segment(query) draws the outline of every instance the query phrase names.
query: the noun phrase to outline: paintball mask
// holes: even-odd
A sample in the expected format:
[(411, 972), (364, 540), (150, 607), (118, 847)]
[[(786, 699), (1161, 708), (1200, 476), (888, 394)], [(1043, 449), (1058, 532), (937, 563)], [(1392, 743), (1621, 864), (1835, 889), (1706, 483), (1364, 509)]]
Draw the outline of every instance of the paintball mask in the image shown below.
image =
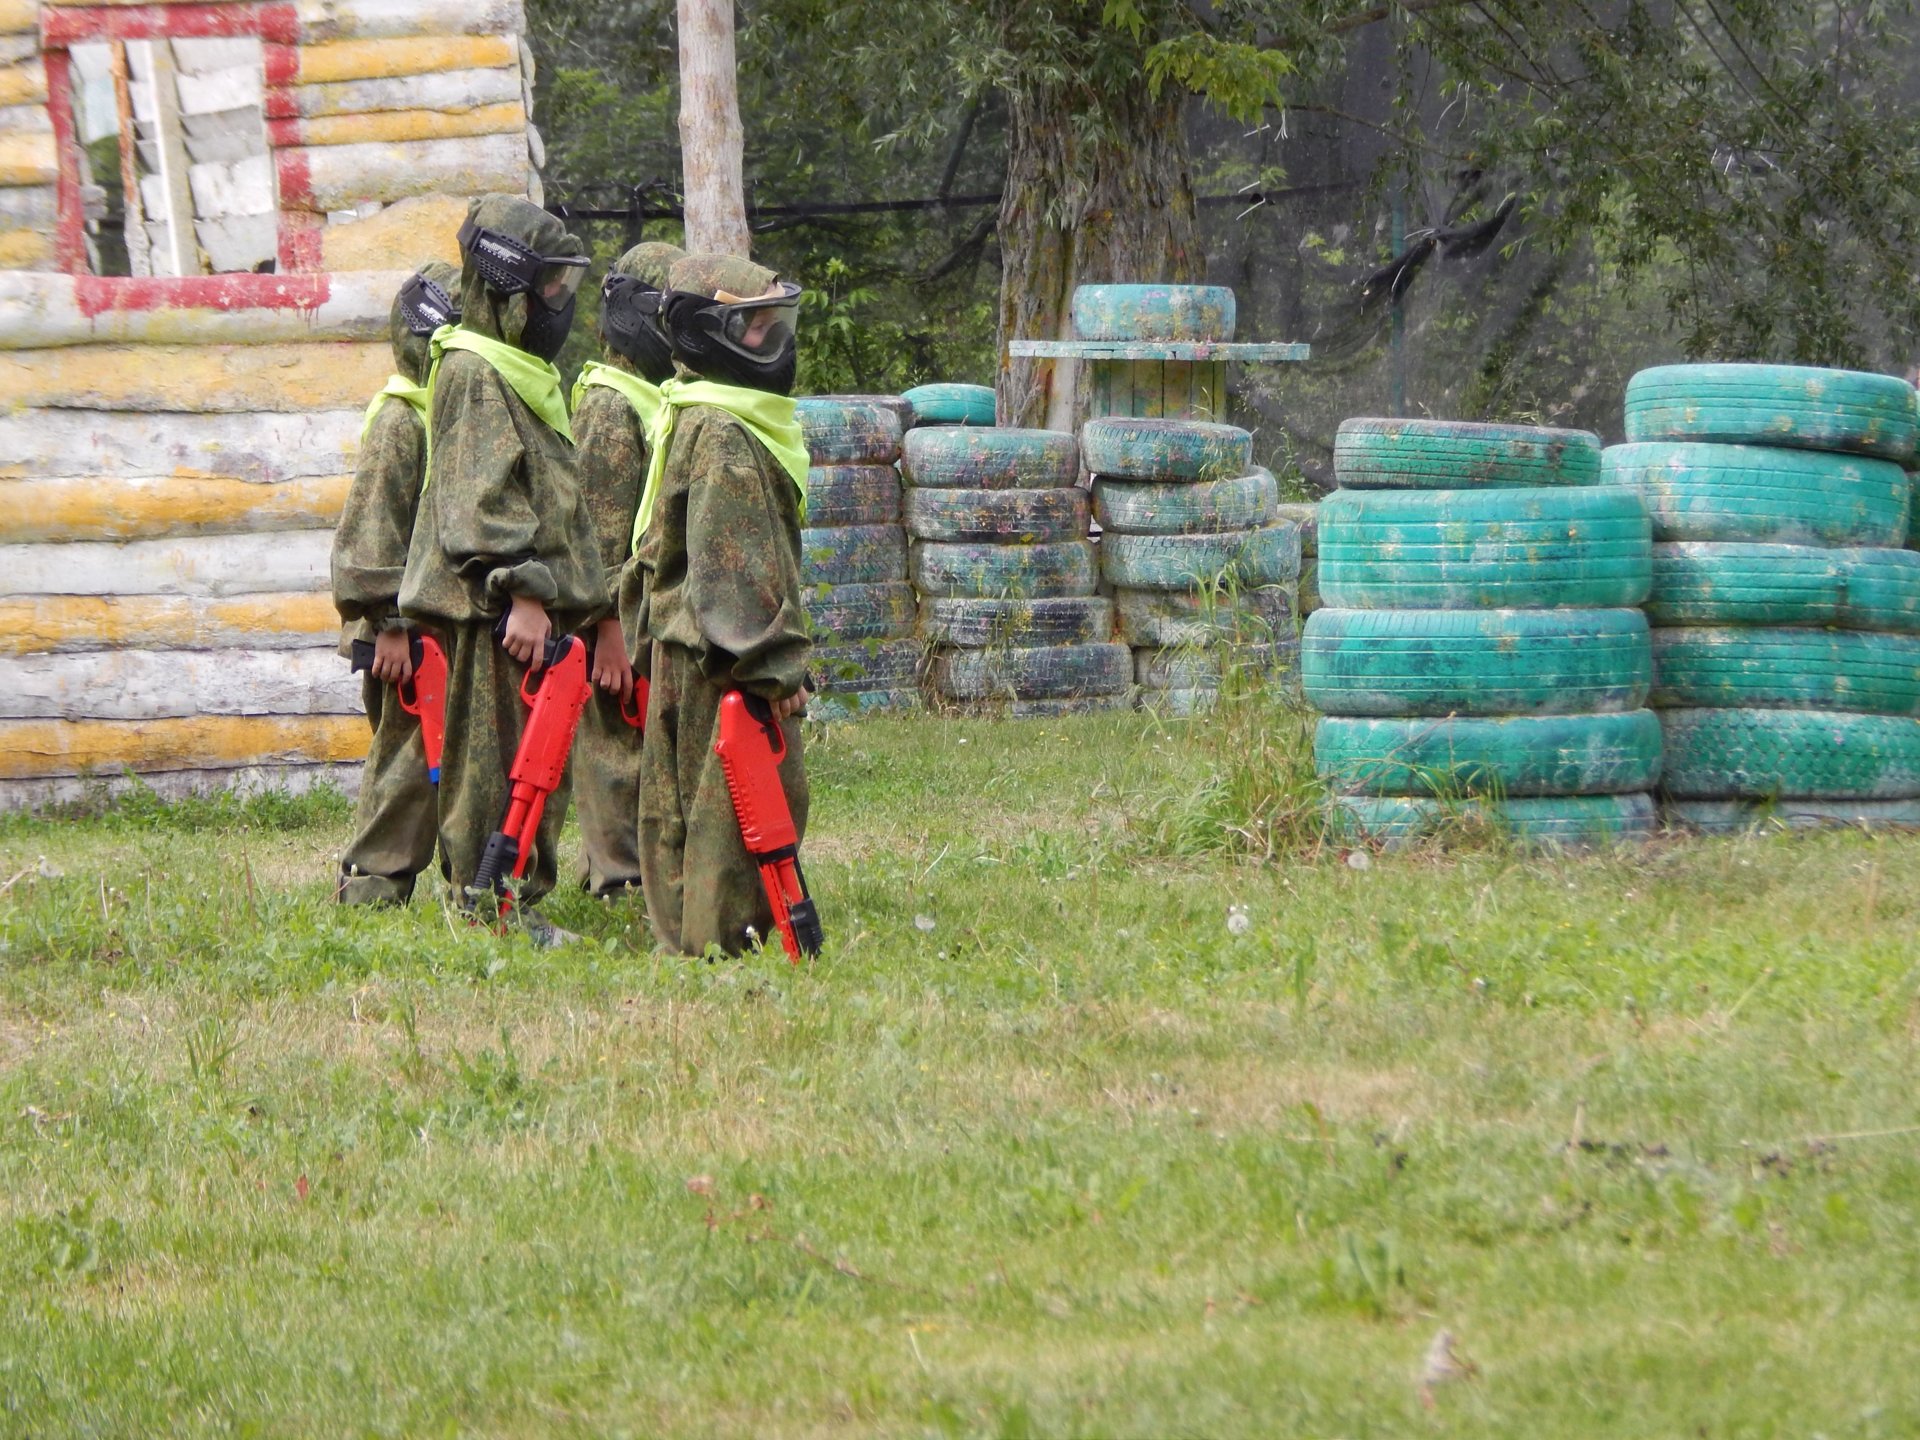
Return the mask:
[(773, 291), (760, 297), (741, 297), (722, 290), (711, 297), (677, 290), (664, 296), (661, 306), (675, 356), (707, 378), (782, 395), (791, 394), (797, 363), (797, 322), (801, 288), (788, 282), (777, 282)]
[(470, 218), (459, 231), (458, 242), (490, 290), (503, 296), (527, 295), (530, 300), (527, 318), (519, 340), (520, 347), (539, 358), (550, 361), (562, 348), (573, 320), (576, 294), (591, 260), (586, 255), (543, 256), (512, 237), (478, 225)]
[(658, 384), (673, 374), (671, 349), (660, 325), (663, 292), (632, 275), (609, 274), (602, 283), (601, 333), (610, 349), (633, 364), (643, 377)]
[(459, 324), (461, 317), (458, 306), (442, 286), (424, 275), (416, 272), (403, 282), (398, 295), (398, 302), (404, 322), (410, 334), (419, 338), (427, 338), (444, 326)]

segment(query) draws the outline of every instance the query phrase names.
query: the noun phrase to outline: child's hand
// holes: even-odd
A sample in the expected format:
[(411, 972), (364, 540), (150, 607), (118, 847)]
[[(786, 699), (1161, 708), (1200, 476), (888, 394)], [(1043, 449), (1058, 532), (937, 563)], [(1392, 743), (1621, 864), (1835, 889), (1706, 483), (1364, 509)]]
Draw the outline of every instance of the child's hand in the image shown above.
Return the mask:
[(410, 656), (409, 635), (403, 630), (380, 631), (374, 641), (374, 657), (369, 671), (376, 681), (397, 686), (412, 680), (413, 668)]
[(600, 621), (597, 627), (593, 657), (592, 680), (600, 688), (611, 693), (624, 705), (630, 699), (634, 684), (633, 668), (627, 655), (620, 623), (617, 617), (610, 617)]
[(503, 647), (512, 657), (538, 671), (544, 662), (545, 647), (551, 635), (552, 626), (543, 604), (537, 600), (517, 595), (512, 600), (502, 640)]
[(770, 708), (776, 720), (785, 721), (803, 710), (811, 697), (811, 691), (803, 685), (795, 694), (784, 699), (772, 702)]

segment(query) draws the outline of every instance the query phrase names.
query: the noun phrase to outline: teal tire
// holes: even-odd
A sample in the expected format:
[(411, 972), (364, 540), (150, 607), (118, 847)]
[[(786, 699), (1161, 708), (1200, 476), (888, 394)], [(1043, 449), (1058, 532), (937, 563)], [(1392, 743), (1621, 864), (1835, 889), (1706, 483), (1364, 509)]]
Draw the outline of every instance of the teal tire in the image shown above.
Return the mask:
[(795, 413), (814, 467), (850, 465), (891, 465), (899, 458), (903, 428), (898, 411), (884, 402), (858, 397), (805, 397), (795, 402)]
[(1292, 640), (1297, 634), (1294, 592), (1286, 584), (1243, 588), (1231, 593), (1118, 589), (1113, 592), (1114, 637), (1132, 646), (1154, 648)]
[(1032, 429), (935, 428), (910, 431), (903, 447), (902, 472), (908, 483), (915, 487), (985, 489), (1037, 489), (1073, 486), (1079, 477), (1079, 453), (1074, 437), (1069, 433)]
[(1230, 668), (1242, 678), (1260, 683), (1298, 668), (1298, 643), (1286, 640), (1260, 644), (1195, 647), (1184, 646), (1158, 650), (1138, 649), (1134, 651), (1134, 682), (1144, 690), (1219, 689)]
[(1838, 548), (1751, 543), (1676, 542), (1654, 545), (1653, 588), (1646, 608), (1655, 626), (1723, 625), (1814, 626), (1920, 634), (1920, 551), (1872, 547)]
[(1770, 798), (1903, 800), (1920, 798), (1920, 720), (1905, 717), (1831, 712), (1758, 709), (1683, 709), (1660, 712), (1665, 745), (1662, 790), (1678, 799)]
[(966, 701), (1062, 699), (1126, 694), (1131, 689), (1133, 664), (1131, 651), (1117, 643), (1063, 646), (948, 651), (935, 657), (932, 674), (935, 691), (947, 700)]
[(1335, 436), (1334, 460), (1337, 483), (1347, 489), (1470, 489), (1592, 485), (1600, 479), (1600, 443), (1592, 433), (1541, 427), (1404, 419), (1355, 418), (1342, 422)]
[(1306, 700), (1327, 715), (1408, 716), (1610, 713), (1644, 707), (1652, 679), (1652, 656), (1646, 617), (1634, 609), (1483, 611), (1321, 609), (1308, 619), (1303, 631), (1301, 667)]
[(1664, 627), (1651, 631), (1655, 680), (1649, 703), (1656, 708), (1810, 709), (1907, 716), (1920, 715), (1920, 636), (1881, 632), (1759, 627)]
[(1895, 547), (1903, 545), (1909, 520), (1910, 486), (1905, 471), (1890, 461), (1747, 445), (1651, 442), (1609, 447), (1602, 462), (1607, 483), (1637, 488), (1644, 497), (1656, 541), (1746, 542)]
[(990, 387), (955, 383), (933, 383), (907, 390), (902, 398), (911, 406), (913, 426), (957, 426), (990, 427), (996, 423), (996, 395)]
[(1318, 722), (1315, 741), (1316, 770), (1336, 791), (1348, 794), (1518, 797), (1633, 793), (1652, 790), (1661, 772), (1662, 734), (1657, 715), (1645, 709), (1614, 714), (1414, 719), (1327, 717)]
[(808, 702), (807, 713), (809, 718), (824, 722), (851, 720), (876, 714), (893, 713), (911, 713), (925, 708), (925, 698), (918, 688), (834, 693), (815, 697)]
[(911, 585), (901, 581), (833, 586), (816, 585), (803, 588), (803, 599), (817, 644), (828, 644), (911, 638), (916, 620), (915, 598)]
[(847, 464), (811, 468), (808, 473), (805, 522), (811, 528), (862, 525), (899, 525), (902, 513), (900, 475), (891, 465), (857, 465)]
[(1853, 453), (1904, 463), (1913, 457), (1920, 428), (1914, 389), (1906, 381), (1887, 375), (1809, 367), (1756, 364), (1701, 364), (1656, 367), (1638, 372), (1628, 383), (1625, 399), (1625, 430), (1628, 441), (1698, 441)]
[(1037, 599), (1093, 595), (1096, 587), (1094, 547), (1088, 540), (1035, 545), (917, 542), (911, 547), (910, 570), (914, 586), (924, 596), (993, 599)]
[(1069, 306), (1076, 337), (1084, 340), (1177, 342), (1182, 341), (1231, 341), (1235, 330), (1237, 305), (1233, 290), (1223, 287), (1189, 285), (1089, 284), (1076, 287)]
[(1319, 591), (1324, 604), (1337, 608), (1602, 608), (1640, 605), (1648, 596), (1652, 570), (1651, 529), (1638, 493), (1623, 487), (1591, 486), (1441, 491), (1339, 491), (1321, 502), (1318, 527)]
[(1237, 427), (1202, 421), (1111, 417), (1089, 420), (1081, 430), (1082, 457), (1088, 470), (1099, 477), (1153, 481), (1216, 480), (1248, 474), (1252, 468), (1251, 433)]
[(1102, 576), (1108, 584), (1117, 588), (1170, 591), (1261, 586), (1296, 581), (1300, 567), (1298, 526), (1278, 524), (1259, 529), (1221, 534), (1169, 535), (1103, 534), (1100, 543)]
[(1216, 481), (1162, 482), (1098, 478), (1093, 485), (1094, 516), (1105, 534), (1181, 534), (1243, 531), (1264, 526), (1277, 517), (1278, 483), (1270, 471), (1258, 468), (1250, 474)]
[(906, 495), (904, 518), (907, 531), (916, 539), (941, 542), (1015, 544), (1045, 543), (1086, 539), (1089, 533), (1090, 505), (1087, 493), (1076, 487), (993, 490), (915, 487)]
[(1113, 635), (1113, 602), (1099, 596), (1045, 599), (928, 598), (920, 603), (920, 634), (930, 643), (967, 648), (998, 646), (1027, 647), (1111, 642)]
[(897, 582), (907, 579), (907, 553), (904, 533), (897, 524), (807, 528), (800, 531), (803, 581), (808, 585), (832, 586)]
[(1444, 836), (1464, 822), (1493, 825), (1523, 846), (1585, 848), (1641, 841), (1652, 837), (1658, 829), (1657, 810), (1651, 795), (1639, 794), (1454, 801), (1415, 797), (1334, 797), (1330, 812), (1330, 828), (1337, 839), (1399, 845)]
[(1664, 808), (1668, 823), (1704, 834), (1721, 835), (1760, 830), (1802, 831), (1833, 828), (1880, 830), (1920, 829), (1920, 800), (1820, 800), (1783, 798), (1776, 800), (1670, 800)]

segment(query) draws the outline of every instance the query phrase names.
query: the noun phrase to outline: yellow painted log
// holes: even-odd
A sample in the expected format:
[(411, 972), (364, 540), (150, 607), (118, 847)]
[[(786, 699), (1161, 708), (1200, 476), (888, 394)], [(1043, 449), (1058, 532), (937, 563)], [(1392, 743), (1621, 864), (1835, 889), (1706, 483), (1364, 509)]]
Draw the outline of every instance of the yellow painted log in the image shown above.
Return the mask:
[(0, 0), (0, 34), (21, 34), (38, 30), (39, 0)]
[(11, 132), (0, 134), (0, 186), (13, 187), (51, 184), (57, 179), (58, 171), (54, 138), (51, 133)]
[(312, 146), (441, 139), (520, 132), (526, 128), (526, 115), (520, 101), (479, 107), (464, 113), (422, 110), (319, 116), (299, 122), (300, 142)]
[(368, 741), (367, 725), (362, 717), (345, 715), (286, 717), (196, 717), (141, 721), (0, 721), (0, 778), (30, 779), (97, 771), (164, 771), (225, 768), (291, 762), (346, 762), (364, 757)]
[(384, 382), (393, 367), (390, 346), (378, 343), (328, 342), (248, 346), (86, 346), (0, 352), (0, 411), (30, 407), (116, 411), (225, 413), (296, 412), (360, 407)]
[(216, 649), (236, 647), (291, 649), (322, 643), (337, 634), (340, 622), (329, 595), (317, 592), (262, 594), (213, 599), (154, 595), (121, 597), (75, 596), (20, 597), (0, 600), (0, 655), (82, 652), (105, 649)]
[(36, 230), (0, 230), (0, 270), (23, 271), (51, 265), (54, 258), (54, 248), (52, 236)]
[(0, 68), (0, 105), (43, 104), (48, 100), (44, 66), (38, 59), (21, 64)]
[(352, 476), (300, 478), (273, 485), (228, 478), (67, 478), (0, 481), (0, 544), (136, 539), (326, 528), (338, 523)]
[(462, 69), (499, 67), (518, 63), (518, 43), (512, 36), (429, 36), (406, 39), (344, 40), (300, 47), (297, 82), (305, 84), (392, 77)]
[(330, 224), (321, 232), (322, 270), (334, 273), (403, 268), (410, 270), (430, 259), (440, 259), (458, 268), (462, 262), (456, 238), (470, 201), (459, 196), (431, 196), (408, 199), (388, 205), (372, 216), (344, 224)]

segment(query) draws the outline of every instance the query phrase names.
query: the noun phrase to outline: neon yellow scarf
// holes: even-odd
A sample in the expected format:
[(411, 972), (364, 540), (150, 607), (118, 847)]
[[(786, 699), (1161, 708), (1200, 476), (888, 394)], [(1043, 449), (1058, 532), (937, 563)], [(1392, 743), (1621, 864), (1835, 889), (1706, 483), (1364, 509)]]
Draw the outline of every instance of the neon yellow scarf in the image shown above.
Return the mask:
[(790, 475), (799, 493), (801, 517), (805, 516), (807, 475), (810, 461), (792, 398), (714, 382), (673, 378), (660, 385), (661, 408), (648, 428), (650, 463), (637, 513), (630, 548), (636, 551), (650, 521), (678, 410), (691, 406), (705, 405), (724, 410), (746, 426)]
[[(426, 401), (430, 415), (439, 368), (446, 349), (460, 349), (479, 355), (507, 383), (543, 423), (571, 443), (572, 435), (558, 370), (554, 366), (504, 342), (456, 326), (443, 326), (429, 339), (431, 362)], [(427, 485), (431, 484), (432, 432), (428, 424)]]
[(424, 429), (427, 423), (429, 390), (424, 386), (416, 385), (401, 374), (393, 374), (366, 408), (360, 439), (364, 441), (381, 407), (389, 398), (402, 400), (413, 409)]
[(618, 392), (630, 403), (641, 423), (643, 431), (650, 431), (662, 405), (660, 387), (639, 375), (616, 366), (597, 361), (588, 361), (582, 368), (571, 393), (571, 404), (574, 411), (578, 412), (585, 390), (590, 386), (600, 386)]

